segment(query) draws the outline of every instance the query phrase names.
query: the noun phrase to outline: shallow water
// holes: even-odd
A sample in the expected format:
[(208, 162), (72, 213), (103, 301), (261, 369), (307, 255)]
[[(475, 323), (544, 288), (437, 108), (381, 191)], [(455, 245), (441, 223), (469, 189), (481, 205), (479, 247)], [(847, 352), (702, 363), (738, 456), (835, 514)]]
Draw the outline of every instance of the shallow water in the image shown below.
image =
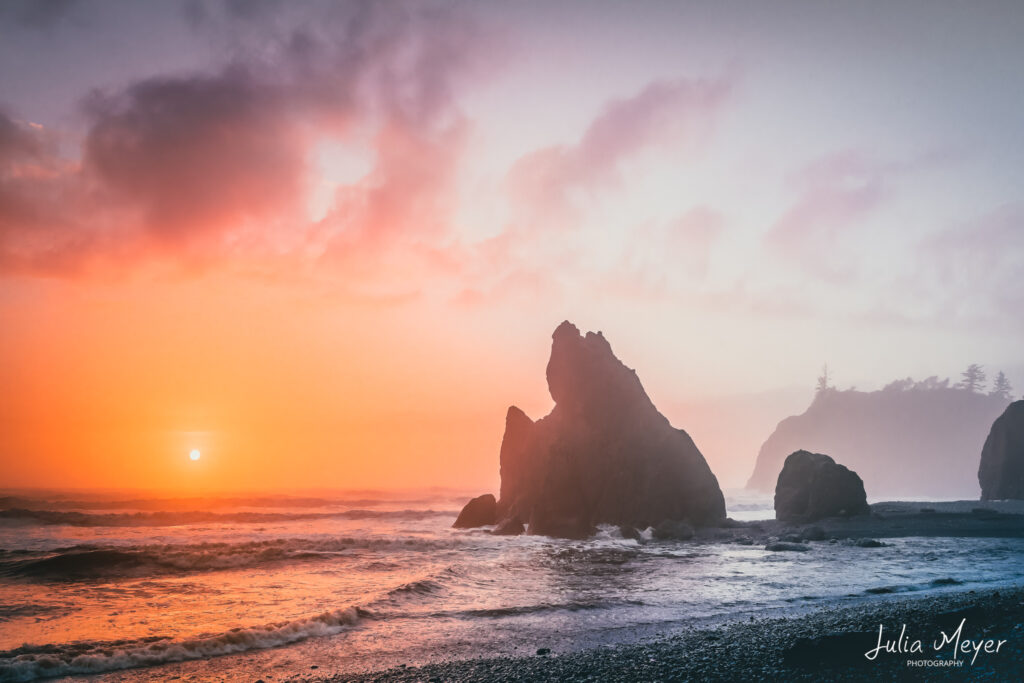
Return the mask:
[[(564, 649), (635, 640), (719, 618), (762, 614), (765, 610), (871, 598), (895, 592), (937, 591), (1014, 582), (1024, 576), (1024, 539), (891, 538), (887, 547), (870, 549), (815, 542), (810, 553), (770, 553), (759, 546), (627, 541), (609, 527), (589, 541), (565, 541), (534, 537), (494, 537), (482, 531), (449, 528), (464, 498), (420, 496), (405, 498), (207, 501), (205, 511), (137, 502), (137, 506), (34, 502), (38, 510), (0, 515), (0, 680), (31, 680), (42, 677), (105, 672), (114, 680), (147, 680), (178, 675), (200, 677), (308, 673), (311, 665), (323, 673), (438, 660), (443, 657), (527, 653), (541, 646)], [(753, 520), (770, 516), (770, 500), (745, 494), (727, 498), (732, 517)]]

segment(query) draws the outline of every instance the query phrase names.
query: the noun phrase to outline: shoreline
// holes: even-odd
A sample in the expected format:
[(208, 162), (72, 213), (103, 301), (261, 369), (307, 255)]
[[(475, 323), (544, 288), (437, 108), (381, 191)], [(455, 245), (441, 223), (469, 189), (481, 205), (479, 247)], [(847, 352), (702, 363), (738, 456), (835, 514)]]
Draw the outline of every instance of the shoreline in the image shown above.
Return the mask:
[(755, 544), (763, 544), (775, 541), (799, 542), (828, 540), (837, 541), (854, 541), (861, 539), (899, 538), (903, 537), (1024, 538), (1024, 501), (951, 501), (929, 502), (886, 501), (871, 504), (869, 514), (845, 517), (832, 517), (811, 521), (782, 521), (774, 519), (743, 521), (727, 519), (721, 525), (698, 528), (694, 532), (692, 541)]
[[(503, 681), (524, 680), (559, 681), (713, 680), (717, 681), (758, 680), (814, 681), (875, 679), (890, 680), (962, 680), (986, 677), (990, 680), (1014, 680), (1024, 660), (1024, 580), (1008, 587), (912, 596), (886, 596), (853, 605), (822, 605), (802, 614), (765, 617), (702, 628), (693, 628), (641, 644), (613, 645), (563, 653), (556, 652), (525, 656), (464, 659), (413, 667), (400, 666), (384, 670), (327, 676), (303, 675), (288, 680), (315, 683), (368, 683), (372, 681)], [(1003, 639), (998, 652), (980, 652), (972, 665), (970, 649), (959, 666), (938, 666), (908, 662), (951, 658), (952, 644), (934, 650), (944, 633), (951, 637), (963, 619), (962, 640), (992, 639), (991, 650)], [(922, 653), (880, 651), (873, 662), (863, 656), (879, 644), (879, 625), (884, 626), (883, 641), (906, 642), (904, 650), (920, 639)], [(899, 637), (902, 624), (906, 624), (905, 641)]]

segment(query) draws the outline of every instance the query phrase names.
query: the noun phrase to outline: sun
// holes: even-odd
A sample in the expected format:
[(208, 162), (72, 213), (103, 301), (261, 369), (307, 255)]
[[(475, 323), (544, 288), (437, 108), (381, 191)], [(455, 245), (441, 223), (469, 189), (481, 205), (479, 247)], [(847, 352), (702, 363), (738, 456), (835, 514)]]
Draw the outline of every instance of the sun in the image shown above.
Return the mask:
[(189, 454), (190, 459), (194, 461), (198, 461), (200, 459), (201, 455), (200, 451), (196, 449), (193, 449)]

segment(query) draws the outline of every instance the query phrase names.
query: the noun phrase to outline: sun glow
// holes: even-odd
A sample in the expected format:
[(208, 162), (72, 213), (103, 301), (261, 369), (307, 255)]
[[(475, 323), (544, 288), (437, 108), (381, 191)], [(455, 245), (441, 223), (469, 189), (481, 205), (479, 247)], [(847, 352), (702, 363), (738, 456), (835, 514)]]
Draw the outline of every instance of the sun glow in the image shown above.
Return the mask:
[(196, 449), (193, 449), (189, 454), (190, 459), (193, 461), (197, 461), (200, 459), (201, 455), (200, 451)]

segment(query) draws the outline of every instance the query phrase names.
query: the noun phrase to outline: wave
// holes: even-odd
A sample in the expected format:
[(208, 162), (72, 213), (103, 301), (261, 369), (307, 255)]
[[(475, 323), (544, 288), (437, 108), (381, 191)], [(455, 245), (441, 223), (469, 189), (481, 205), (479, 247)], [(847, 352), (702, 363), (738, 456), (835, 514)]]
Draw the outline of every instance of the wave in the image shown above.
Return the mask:
[(99, 514), (53, 510), (39, 510), (20, 508), (0, 510), (0, 519), (23, 524), (58, 525), (90, 527), (124, 527), (173, 526), (204, 523), (232, 523), (255, 524), (332, 518), (347, 519), (378, 519), (413, 520), (439, 516), (455, 517), (458, 511), (425, 509), (383, 510), (356, 509), (333, 512), (314, 513), (310, 512), (286, 513), (243, 512), (221, 513), (197, 510), (187, 511), (165, 511)]
[(748, 503), (738, 503), (726, 506), (729, 512), (742, 512), (755, 511), (774, 510), (774, 503), (770, 500), (766, 502)]
[(259, 626), (233, 629), (216, 635), (178, 640), (156, 637), (134, 640), (108, 641), (81, 641), (67, 644), (36, 646), (28, 645), (0, 653), (0, 681), (30, 681), (38, 678), (97, 673), (205, 658), (257, 649), (265, 649), (291, 644), (311, 637), (336, 635), (370, 614), (354, 606), (327, 612), (311, 617)]
[(932, 580), (926, 584), (913, 584), (891, 585), (882, 586), (867, 588), (864, 593), (873, 595), (877, 595), (921, 591), (941, 587), (962, 585), (966, 582), (962, 580), (950, 577), (943, 577)]
[(445, 593), (451, 585), (467, 581), (466, 573), (461, 569), (454, 566), (447, 566), (445, 568), (418, 579), (397, 586), (389, 590), (376, 600), (368, 604), (376, 611), (378, 607), (392, 606), (405, 603), (409, 601), (416, 602), (426, 599), (432, 599)]
[(596, 600), (592, 601), (573, 601), (562, 603), (543, 603), (530, 605), (464, 610), (455, 613), (460, 616), (483, 618), (496, 618), (555, 611), (567, 611), (572, 612), (616, 608), (626, 606), (643, 606), (645, 602), (638, 600)]
[(393, 598), (409, 595), (425, 596), (435, 594), (443, 590), (443, 586), (437, 581), (430, 579), (423, 579), (404, 584), (388, 591), (387, 596)]
[(355, 550), (400, 550), (421, 552), (451, 547), (454, 540), (444, 542), (425, 539), (396, 537), (384, 539), (350, 538), (306, 539), (279, 539), (233, 543), (214, 542), (186, 544), (119, 546), (78, 545), (45, 553), (22, 551), (0, 551), (0, 576), (38, 581), (72, 581), (140, 577), (247, 568), (278, 563), (322, 560), (352, 555)]

